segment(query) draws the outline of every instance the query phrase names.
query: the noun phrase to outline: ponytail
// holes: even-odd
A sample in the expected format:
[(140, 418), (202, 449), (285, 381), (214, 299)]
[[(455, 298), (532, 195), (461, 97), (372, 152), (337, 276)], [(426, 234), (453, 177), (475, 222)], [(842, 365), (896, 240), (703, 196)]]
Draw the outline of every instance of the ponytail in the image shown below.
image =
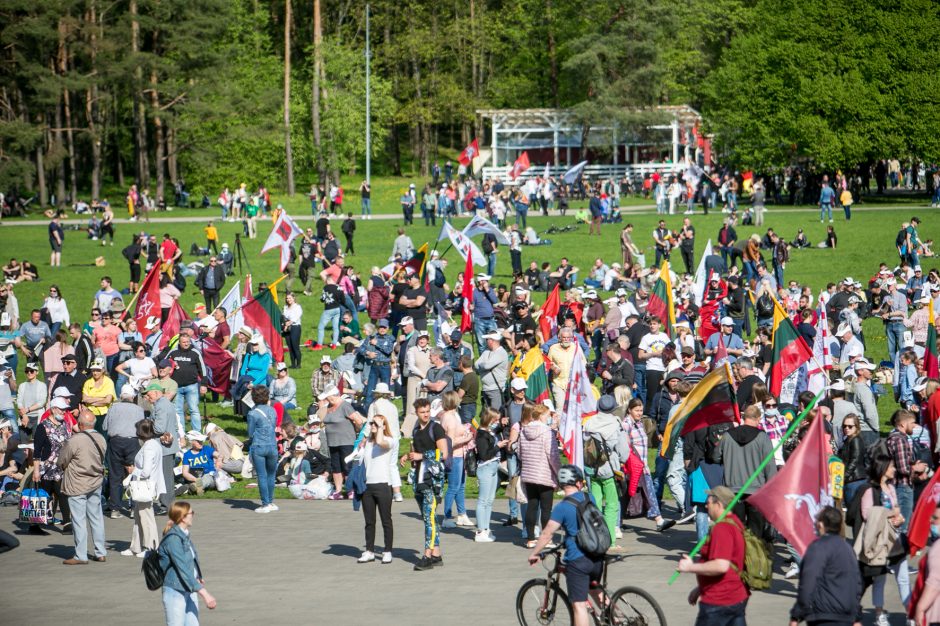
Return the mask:
[(191, 509), (189, 502), (183, 501), (175, 501), (170, 508), (168, 512), (168, 520), (163, 532), (164, 535), (174, 526), (179, 524), (189, 513)]

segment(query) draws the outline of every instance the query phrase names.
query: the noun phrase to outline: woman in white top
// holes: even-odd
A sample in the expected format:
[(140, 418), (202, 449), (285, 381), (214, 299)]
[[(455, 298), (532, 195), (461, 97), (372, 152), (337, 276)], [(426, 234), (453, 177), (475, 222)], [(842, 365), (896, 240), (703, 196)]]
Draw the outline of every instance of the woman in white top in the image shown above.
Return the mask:
[(665, 367), (662, 358), (663, 349), (672, 342), (669, 336), (662, 332), (662, 321), (656, 316), (651, 316), (649, 323), (650, 333), (642, 337), (638, 350), (640, 360), (646, 362), (647, 391), (646, 406), (651, 405), (653, 395), (659, 390), (661, 381), (664, 375)]
[[(162, 446), (154, 431), (153, 421), (144, 419), (136, 424), (136, 434), (142, 445), (134, 460), (134, 468), (127, 480), (146, 480), (154, 482), (156, 499), (167, 492), (162, 469)], [(121, 555), (143, 558), (148, 550), (155, 549), (160, 541), (154, 515), (152, 502), (134, 502), (134, 521), (131, 541), (129, 549), (122, 551)]]
[(115, 367), (115, 372), (119, 375), (117, 389), (123, 387), (123, 377), (138, 391), (144, 389), (151, 380), (156, 378), (158, 374), (155, 362), (147, 355), (145, 345), (140, 342), (132, 342), (131, 347), (134, 356)]
[(296, 300), (294, 294), (289, 292), (285, 297), (285, 303), (282, 313), (283, 334), (287, 342), (291, 362), (290, 369), (299, 369), (301, 362), (301, 348), (300, 344), (301, 334), (301, 325), (303, 310), (301, 306)]
[(59, 287), (53, 284), (49, 289), (49, 294), (45, 299), (42, 306), (48, 313), (51, 322), (50, 327), (51, 333), (54, 337), (59, 328), (63, 327), (67, 330), (70, 323), (70, 317), (66, 302), (62, 296)]
[(373, 562), (376, 558), (375, 551), (376, 510), (377, 508), (383, 525), (384, 547), (381, 562), (385, 564), (391, 563), (392, 557), (393, 531), (391, 510), (392, 506), (392, 474), (397, 472), (394, 460), (397, 456), (398, 448), (398, 440), (393, 435), (387, 420), (381, 415), (374, 415), (368, 427), (369, 433), (364, 442), (364, 451), (363, 460), (366, 472), (366, 489), (362, 496), (362, 506), (365, 522), (366, 549), (358, 560), (359, 563)]
[[(388, 423), (390, 430), (397, 440), (401, 435), (399, 410), (390, 400), (392, 395), (387, 383), (379, 382), (373, 391), (373, 403), (369, 406), (368, 417), (370, 419), (377, 415), (383, 416)], [(391, 484), (393, 491), (393, 498), (396, 503), (404, 500), (401, 492), (401, 476), (396, 465), (397, 461), (396, 455), (391, 455), (390, 462), (393, 467)]]

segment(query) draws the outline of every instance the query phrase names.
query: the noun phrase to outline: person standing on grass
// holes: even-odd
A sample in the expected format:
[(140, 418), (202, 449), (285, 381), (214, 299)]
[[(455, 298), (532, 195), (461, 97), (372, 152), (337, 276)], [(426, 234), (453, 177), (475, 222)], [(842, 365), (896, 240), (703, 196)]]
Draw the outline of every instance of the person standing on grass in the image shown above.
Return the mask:
[(162, 598), (167, 626), (187, 625), (186, 626), (198, 625), (199, 607), (197, 596), (201, 597), (211, 611), (217, 607), (217, 601), (205, 588), (197, 551), (190, 537), (190, 530), (194, 520), (195, 512), (187, 501), (174, 503), (168, 515), (169, 519), (166, 526), (158, 549), (160, 554), (160, 569), (166, 572), (163, 584)]
[(50, 262), (50, 267), (61, 267), (61, 253), (64, 242), (64, 230), (61, 224), (61, 215), (57, 212), (52, 219), (48, 227), (48, 236), (51, 249)]
[(344, 254), (355, 255), (353, 241), (356, 228), (356, 224), (353, 217), (353, 215), (350, 211), (340, 227), (346, 241), (344, 252)]
[(95, 415), (84, 411), (78, 418), (78, 432), (63, 445), (56, 463), (62, 471), (61, 490), (67, 498), (72, 521), (75, 550), (74, 557), (63, 560), (63, 565), (79, 565), (88, 563), (88, 529), (93, 540), (94, 556), (90, 559), (97, 562), (105, 562), (106, 554), (101, 496), (101, 488), (104, 478), (104, 467), (106, 442), (101, 434), (95, 431)]
[(273, 502), (278, 455), (275, 430), (277, 421), (277, 416), (273, 408), (268, 404), (269, 394), (267, 387), (257, 385), (251, 388), (251, 396), (254, 406), (247, 414), (247, 428), (248, 436), (251, 441), (250, 452), (258, 479), (258, 484), (261, 500), (261, 506), (255, 509), (255, 513), (267, 513), (280, 510)]

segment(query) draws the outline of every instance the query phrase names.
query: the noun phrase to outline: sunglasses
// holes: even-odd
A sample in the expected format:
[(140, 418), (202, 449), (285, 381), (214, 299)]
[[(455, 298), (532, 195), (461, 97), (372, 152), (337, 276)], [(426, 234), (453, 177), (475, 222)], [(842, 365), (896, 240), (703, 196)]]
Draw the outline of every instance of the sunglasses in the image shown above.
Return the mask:
[(774, 408), (778, 406), (777, 403), (766, 403), (764, 404), (765, 408)]
[(844, 430), (848, 429), (852, 429), (856, 428), (856, 426), (851, 424), (843, 424), (842, 429)]
[(100, 317), (101, 314), (99, 313), (92, 313), (91, 316), (94, 317)]

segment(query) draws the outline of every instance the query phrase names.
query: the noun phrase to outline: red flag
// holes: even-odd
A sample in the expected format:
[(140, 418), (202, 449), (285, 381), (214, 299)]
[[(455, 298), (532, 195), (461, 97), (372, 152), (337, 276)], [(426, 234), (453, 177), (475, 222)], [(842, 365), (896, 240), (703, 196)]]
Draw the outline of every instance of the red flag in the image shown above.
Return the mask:
[(178, 301), (174, 301), (173, 305), (170, 309), (168, 316), (162, 327), (163, 334), (160, 339), (159, 347), (162, 351), (171, 339), (180, 333), (181, 321), (190, 319), (186, 312), (180, 305)]
[(475, 137), (472, 142), (461, 152), (458, 158), (459, 163), (465, 166), (470, 166), (474, 158), (479, 155), (479, 148), (478, 141)]
[(213, 338), (203, 337), (200, 341), (199, 347), (207, 370), (207, 376), (206, 387), (224, 396), (228, 395), (230, 384), (230, 371), (234, 358), (232, 354), (222, 348)]
[(557, 327), (557, 316), (560, 309), (559, 285), (557, 283), (541, 308), (541, 314), (539, 320), (539, 326), (542, 333), (543, 341), (546, 341), (552, 337)]
[(461, 296), (463, 300), (462, 309), (462, 314), (460, 327), (460, 331), (466, 333), (472, 326), (472, 315), (471, 306), (473, 298), (473, 280), (474, 274), (473, 257), (469, 250), (466, 250), (466, 264), (464, 274), (464, 279)]
[(515, 161), (509, 173), (509, 177), (513, 180), (516, 179), (531, 166), (527, 152), (523, 152)]
[(161, 314), (160, 299), (160, 279), (159, 263), (155, 263), (149, 272), (140, 288), (140, 292), (136, 304), (134, 317), (143, 341), (160, 327)]
[(829, 492), (829, 474), (828, 463), (830, 451), (824, 420), (818, 410), (809, 430), (790, 457), (784, 467), (753, 495), (746, 501), (761, 511), (769, 523), (786, 537), (802, 557), (811, 542), (815, 540), (815, 516), (822, 507), (834, 504)]
[(909, 525), (908, 536), (910, 547), (910, 552), (912, 556), (927, 545), (930, 533), (930, 519), (940, 500), (940, 485), (937, 484), (940, 477), (940, 472), (935, 472), (929, 483), (924, 489), (913, 512)]

